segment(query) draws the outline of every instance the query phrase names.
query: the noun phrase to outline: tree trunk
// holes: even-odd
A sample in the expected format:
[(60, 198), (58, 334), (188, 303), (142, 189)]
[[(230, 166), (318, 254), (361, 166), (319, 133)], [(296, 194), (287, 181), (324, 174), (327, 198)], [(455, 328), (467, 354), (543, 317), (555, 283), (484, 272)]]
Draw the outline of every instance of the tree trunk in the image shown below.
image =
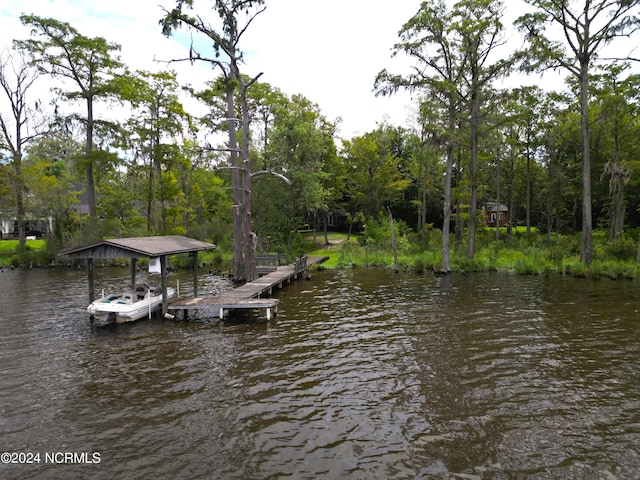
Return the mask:
[(88, 208), (90, 217), (95, 220), (96, 218), (96, 200), (92, 153), (93, 149), (93, 129), (94, 125), (93, 108), (93, 102), (91, 96), (87, 98), (87, 117), (86, 138), (85, 151), (87, 158), (87, 165), (86, 176), (87, 186)]
[(329, 245), (328, 234), (328, 213), (327, 211), (323, 211), (323, 225), (324, 235), (325, 245)]
[(476, 217), (477, 207), (478, 188), (477, 181), (478, 159), (478, 148), (477, 144), (478, 136), (478, 116), (479, 100), (477, 90), (472, 94), (471, 115), (471, 196), (469, 214), (469, 234), (467, 258), (471, 260), (474, 258), (475, 246)]
[[(456, 220), (455, 225), (455, 248), (456, 253), (461, 248), (463, 231), (464, 231), (464, 223), (462, 218), (460, 200), (460, 196), (458, 195), (455, 202), (455, 216)], [(456, 185), (459, 185), (461, 181), (461, 166), (460, 168), (461, 160), (461, 152), (459, 146), (456, 152), (456, 169), (455, 173), (456, 179)]]
[[(155, 137), (152, 142), (152, 154), (153, 184), (152, 188), (153, 194), (152, 200), (153, 204), (153, 220), (154, 230), (156, 234), (159, 232), (165, 235), (164, 226), (164, 211), (161, 198), (162, 194), (162, 171), (159, 147), (159, 138)], [(160, 227), (162, 223), (163, 228)]]
[[(531, 231), (531, 167), (531, 154), (529, 146), (527, 146), (526, 157), (526, 228), (527, 238), (530, 239)], [(529, 145), (529, 139), (526, 144)]]
[(244, 243), (244, 278), (248, 283), (257, 278), (257, 271), (255, 257), (255, 235), (252, 230), (251, 211), (251, 198), (252, 192), (250, 158), (249, 148), (250, 136), (250, 122), (249, 109), (246, 96), (247, 87), (241, 77), (239, 71), (236, 71), (240, 85), (242, 118), (242, 143), (241, 147), (242, 163), (242, 185), (243, 211), (242, 226)]
[(423, 243), (425, 240), (426, 215), (427, 213), (427, 203), (428, 171), (428, 166), (429, 150), (427, 146), (425, 146), (425, 156), (424, 171), (422, 183), (422, 195), (421, 197), (419, 218), (420, 238)]
[(451, 194), (453, 163), (453, 142), (455, 130), (455, 106), (452, 98), (449, 102), (449, 115), (448, 136), (445, 171), (444, 188), (443, 226), (442, 231), (442, 263), (441, 270), (447, 273), (451, 272), (450, 255), (450, 246), (449, 237), (450, 239), (451, 209)]
[(501, 223), (500, 218), (500, 211), (501, 213), (500, 204), (501, 199), (500, 197), (501, 193), (500, 172), (500, 160), (499, 147), (496, 153), (496, 221), (495, 238), (497, 242), (499, 239), (499, 235)]
[(149, 161), (149, 185), (147, 203), (147, 233), (152, 233), (152, 226), (154, 229), (156, 228), (154, 220), (156, 218), (155, 209), (155, 203), (156, 193), (155, 184), (156, 186), (155, 177), (155, 171), (153, 159), (153, 144), (151, 141), (149, 148), (150, 148)]
[(243, 235), (242, 220), (243, 216), (242, 201), (242, 189), (238, 157), (238, 153), (235, 111), (234, 86), (234, 78), (232, 73), (227, 80), (226, 91), (230, 157), (232, 174), (233, 196), (233, 249), (234, 253), (233, 264), (233, 281), (238, 282), (244, 280), (243, 243)]
[(583, 177), (582, 212), (582, 229), (580, 259), (583, 264), (588, 265), (592, 262), (592, 216), (591, 193), (591, 172), (589, 121), (588, 114), (589, 110), (588, 87), (588, 61), (581, 62), (580, 83), (581, 125), (583, 149), (583, 164), (582, 173)]
[(620, 140), (617, 104), (615, 107), (614, 126), (614, 160), (610, 168), (611, 172), (610, 188), (612, 197), (612, 201), (610, 231), (610, 237), (612, 240), (617, 239), (622, 235), (625, 214), (624, 195), (624, 190), (629, 178), (627, 172), (620, 162)]
[[(24, 250), (26, 247), (25, 211), (24, 200), (24, 180), (22, 172), (22, 158), (21, 149), (13, 154), (13, 159), (15, 179), (16, 199), (16, 218), (18, 233), (19, 246), (20, 250)], [(18, 137), (18, 141), (22, 140)]]
[(394, 259), (394, 266), (396, 273), (399, 271), (398, 259), (396, 241), (395, 234), (395, 230), (393, 216), (390, 208), (387, 207), (389, 217), (391, 236), (391, 240), (392, 248)]
[(514, 216), (513, 199), (515, 187), (514, 188), (515, 174), (514, 172), (515, 168), (515, 152), (513, 146), (509, 150), (509, 180), (507, 196), (507, 203), (509, 216), (508, 227), (508, 235), (510, 238), (513, 234), (513, 226)]

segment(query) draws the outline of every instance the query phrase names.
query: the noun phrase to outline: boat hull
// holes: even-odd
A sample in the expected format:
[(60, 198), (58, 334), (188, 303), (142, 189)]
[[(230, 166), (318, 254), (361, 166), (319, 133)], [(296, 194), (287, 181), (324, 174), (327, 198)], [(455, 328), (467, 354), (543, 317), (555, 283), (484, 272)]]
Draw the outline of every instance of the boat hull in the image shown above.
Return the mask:
[[(150, 290), (144, 297), (139, 299), (135, 292), (127, 292), (120, 294), (112, 295), (108, 295), (91, 303), (87, 308), (89, 315), (93, 317), (108, 323), (123, 323), (135, 321), (146, 317), (150, 318), (155, 312), (161, 310), (162, 304), (162, 294), (154, 295)], [(167, 288), (167, 298), (171, 298), (175, 293), (174, 288)]]

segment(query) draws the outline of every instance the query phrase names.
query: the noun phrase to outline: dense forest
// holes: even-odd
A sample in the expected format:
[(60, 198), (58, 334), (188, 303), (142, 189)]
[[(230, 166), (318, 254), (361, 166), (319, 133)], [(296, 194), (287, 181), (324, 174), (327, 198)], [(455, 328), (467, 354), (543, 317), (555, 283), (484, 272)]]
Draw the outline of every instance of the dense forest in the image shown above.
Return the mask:
[[(295, 250), (299, 229), (373, 233), (391, 217), (399, 234), (420, 245), (438, 236), (442, 271), (451, 271), (449, 248), (464, 249), (469, 260), (476, 254), (476, 237), (491, 219), (485, 207), (494, 205), (507, 230), (495, 229), (495, 239), (522, 231), (543, 235), (548, 243), (565, 235), (579, 236), (580, 261), (587, 265), (593, 261), (592, 232), (606, 232), (607, 241), (637, 245), (640, 222), (639, 134), (640, 82), (633, 53), (640, 1), (586, 0), (564, 1), (528, 0), (529, 10), (514, 21), (520, 38), (506, 37), (505, 20), (509, 7), (497, 0), (426, 1), (400, 29), (391, 53), (408, 57), (413, 67), (404, 72), (382, 71), (371, 81), (375, 94), (392, 96), (401, 89), (414, 93), (414, 120), (404, 127), (380, 122), (375, 130), (350, 138), (337, 138), (337, 125), (324, 116), (320, 105), (301, 95), (291, 95), (242, 72), (242, 35), (268, 5), (268, 0), (179, 0), (159, 20), (158, 34), (172, 35), (177, 28), (187, 28), (212, 44), (209, 53), (192, 48), (176, 61), (205, 62), (213, 66), (211, 81), (200, 87), (181, 85), (171, 67), (139, 72), (120, 62), (118, 44), (109, 39), (89, 36), (64, 21), (24, 14), (20, 19), (33, 32), (29, 38), (14, 40), (14, 49), (0, 58), (0, 180), (0, 220), (15, 225), (23, 247), (30, 219), (52, 219), (45, 233), (50, 251), (109, 237), (179, 234), (210, 241), (234, 253), (234, 276), (248, 280), (255, 277), (254, 251), (281, 252)], [(552, 89), (529, 85), (500, 89), (504, 79), (547, 71), (560, 72), (565, 81)], [(52, 87), (52, 105), (35, 101), (34, 84), (45, 79)], [(206, 3), (207, 21), (190, 8)], [(197, 115), (185, 105), (199, 105)]]

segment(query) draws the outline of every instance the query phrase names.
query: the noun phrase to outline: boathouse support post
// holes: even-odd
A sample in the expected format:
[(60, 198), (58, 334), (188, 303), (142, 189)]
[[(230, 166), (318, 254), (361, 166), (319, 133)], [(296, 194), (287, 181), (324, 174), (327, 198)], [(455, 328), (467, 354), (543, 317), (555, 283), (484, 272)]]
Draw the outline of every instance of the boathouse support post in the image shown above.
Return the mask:
[(137, 259), (138, 258), (135, 257), (131, 258), (131, 286), (132, 290), (135, 290), (136, 280), (136, 275)]
[(162, 303), (162, 314), (163, 319), (168, 310), (167, 287), (167, 256), (165, 255), (160, 256), (161, 274)]
[(192, 251), (193, 261), (193, 294), (194, 298), (198, 298), (198, 252), (197, 251), (193, 252)]
[(87, 260), (88, 277), (89, 299), (89, 303), (91, 303), (95, 300), (94, 281), (94, 265), (93, 258), (89, 257)]

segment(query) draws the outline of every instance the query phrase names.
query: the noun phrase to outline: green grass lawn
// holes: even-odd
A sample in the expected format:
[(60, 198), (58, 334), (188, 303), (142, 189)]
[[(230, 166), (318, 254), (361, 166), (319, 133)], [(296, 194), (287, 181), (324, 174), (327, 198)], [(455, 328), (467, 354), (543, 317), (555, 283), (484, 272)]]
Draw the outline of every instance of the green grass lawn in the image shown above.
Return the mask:
[[(347, 234), (332, 232), (328, 234), (329, 245), (324, 245), (324, 234), (318, 233), (316, 237), (318, 249), (307, 253), (310, 256), (325, 256), (330, 258), (321, 265), (326, 268), (334, 268), (339, 265), (341, 254), (342, 246), (348, 243), (352, 243), (357, 244), (357, 236), (352, 234), (349, 240), (347, 240)], [(313, 235), (308, 233), (308, 239), (312, 239)]]
[[(19, 244), (19, 240), (0, 240), (0, 254), (11, 254), (15, 252)], [(27, 240), (26, 243), (28, 249), (35, 250), (42, 250), (46, 248), (46, 241), (43, 239), (37, 239), (35, 240)]]

